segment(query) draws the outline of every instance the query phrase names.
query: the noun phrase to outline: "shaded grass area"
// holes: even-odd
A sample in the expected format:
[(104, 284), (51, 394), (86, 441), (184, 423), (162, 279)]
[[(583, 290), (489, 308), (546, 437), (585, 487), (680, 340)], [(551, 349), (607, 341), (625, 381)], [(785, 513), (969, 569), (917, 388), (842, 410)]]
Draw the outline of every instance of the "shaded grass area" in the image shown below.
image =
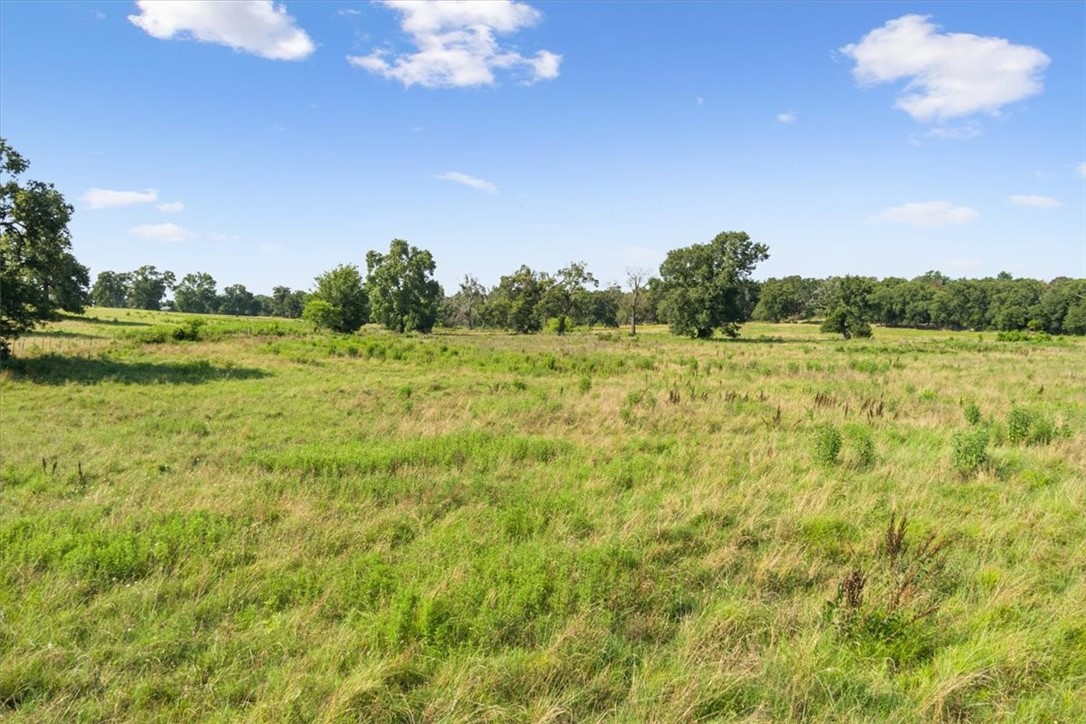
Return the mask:
[[(746, 342), (703, 344), (651, 332), (632, 341), (616, 331), (546, 338), (470, 333), (399, 338), (373, 330), (349, 337), (314, 336), (299, 325), (271, 333), (244, 320), (207, 318), (199, 339), (149, 343), (86, 320), (66, 320), (60, 327), (103, 340), (91, 357), (28, 356), (0, 376), (0, 711), (17, 719), (233, 719), (322, 721), (1079, 720), (1086, 716), (1086, 542), (1086, 406), (1082, 392), (1081, 345), (997, 341), (972, 335), (878, 329), (872, 341), (842, 344), (797, 325), (749, 325)], [(189, 317), (119, 312), (119, 320), (172, 329)]]

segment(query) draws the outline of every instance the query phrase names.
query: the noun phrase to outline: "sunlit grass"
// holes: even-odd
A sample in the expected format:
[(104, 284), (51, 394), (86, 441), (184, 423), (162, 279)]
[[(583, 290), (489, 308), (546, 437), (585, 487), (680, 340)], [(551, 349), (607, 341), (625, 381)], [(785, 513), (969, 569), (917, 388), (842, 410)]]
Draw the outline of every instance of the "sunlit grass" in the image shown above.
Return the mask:
[[(406, 721), (801, 719), (839, 720), (1010, 719), (1069, 721), (1086, 718), (1086, 475), (1085, 345), (1079, 340), (999, 341), (995, 335), (876, 329), (873, 339), (843, 342), (807, 325), (745, 325), (741, 340), (694, 342), (649, 327), (634, 339), (621, 330), (597, 330), (560, 337), (455, 331), (400, 338), (372, 328), (344, 338), (314, 334), (303, 322), (208, 317), (193, 339), (174, 338), (192, 316), (94, 308), (16, 343), (16, 360), (0, 374), (0, 712), (32, 720), (182, 718)], [(946, 541), (944, 567), (921, 574), (903, 605), (892, 597), (913, 558), (885, 555), (886, 530), (894, 514), (909, 516), (905, 542), (915, 551), (929, 534)], [(866, 578), (862, 602), (852, 609), (827, 608), (853, 568)], [(984, 436), (983, 457), (961, 441)]]

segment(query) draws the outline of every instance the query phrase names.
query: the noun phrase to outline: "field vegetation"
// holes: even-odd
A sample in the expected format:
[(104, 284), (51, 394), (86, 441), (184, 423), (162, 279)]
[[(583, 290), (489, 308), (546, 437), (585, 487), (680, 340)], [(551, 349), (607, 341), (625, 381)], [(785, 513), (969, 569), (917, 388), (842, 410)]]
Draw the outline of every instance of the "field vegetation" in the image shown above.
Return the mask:
[(525, 336), (464, 330), (400, 336), (369, 326), (353, 335), (315, 333), (306, 322), (94, 308), (17, 340), (0, 376), (0, 713), (21, 720), (441, 721), (976, 720), (1076, 721), (1086, 719), (1086, 371), (1083, 339), (877, 329), (869, 340), (829, 338), (814, 325), (747, 324), (740, 339), (696, 340), (670, 336), (663, 328)]

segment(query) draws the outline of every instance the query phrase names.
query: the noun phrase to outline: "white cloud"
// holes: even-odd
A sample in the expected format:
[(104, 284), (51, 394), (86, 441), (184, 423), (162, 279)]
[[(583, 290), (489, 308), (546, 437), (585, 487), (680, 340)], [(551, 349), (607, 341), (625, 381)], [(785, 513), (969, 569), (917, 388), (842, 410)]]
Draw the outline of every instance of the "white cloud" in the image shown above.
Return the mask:
[(929, 201), (908, 203), (887, 209), (874, 216), (873, 220), (877, 222), (896, 223), (906, 224), (921, 227), (934, 227), (965, 224), (979, 218), (980, 214), (974, 209), (963, 206), (954, 206), (948, 201)]
[(284, 6), (275, 4), (270, 0), (237, 0), (230, 2), (214, 0), (136, 0), (140, 14), (128, 16), (129, 21), (157, 39), (170, 39), (178, 36), (225, 46), (272, 60), (299, 60), (307, 57), (315, 50), (315, 45), (306, 33), (296, 26), (294, 18), (287, 14)]
[(131, 233), (142, 238), (162, 241), (173, 242), (184, 241), (193, 238), (195, 238), (196, 234), (175, 223), (161, 223), (159, 224), (148, 224), (135, 227), (131, 229)]
[(1062, 203), (1055, 199), (1048, 197), (1037, 195), (1011, 195), (1010, 202), (1017, 206), (1022, 206), (1038, 208), (1056, 208), (1062, 206)]
[(488, 181), (465, 174), (457, 172), (446, 172), (435, 177), (441, 180), (448, 180), (490, 193), (497, 193), (497, 189), (495, 185)]
[(158, 192), (152, 188), (144, 191), (120, 191), (95, 188), (90, 188), (80, 198), (85, 204), (87, 209), (99, 209), (120, 207), (138, 204), (155, 202), (158, 198)]
[(184, 204), (180, 201), (158, 204), (155, 208), (164, 213), (176, 213), (182, 211), (184, 208)]
[(778, 114), (776, 118), (780, 123), (785, 124), (790, 124), (794, 123), (797, 119), (797, 114), (793, 111), (789, 110), (789, 111)]
[(231, 234), (212, 232), (207, 235), (210, 240), (217, 241), (235, 241), (240, 239), (240, 236), (236, 234)]
[(1086, 178), (1086, 162), (1080, 162), (1077, 167), (1077, 172), (1080, 177)]
[(936, 126), (929, 129), (923, 136), (943, 140), (969, 140), (980, 136), (983, 132), (982, 125), (974, 121), (971, 121), (966, 123), (953, 126)]
[(341, 16), (359, 16), (363, 13), (359, 10), (351, 8), (344, 8), (336, 10), (336, 15)]
[(1003, 38), (979, 36), (963, 33), (942, 33), (925, 15), (905, 15), (869, 32), (860, 42), (840, 48), (842, 53), (856, 62), (852, 75), (862, 85), (874, 85), (907, 79), (907, 84), (894, 105), (922, 122), (964, 116), (978, 112), (997, 113), (1003, 106), (1039, 93), (1043, 90), (1040, 74), (1050, 61), (1049, 57), (1036, 48), (1013, 44)]
[(382, 5), (400, 13), (402, 28), (416, 48), (414, 53), (394, 54), (387, 50), (377, 50), (365, 56), (347, 56), (348, 62), (355, 66), (400, 82), (406, 86), (419, 85), (430, 88), (466, 87), (495, 84), (495, 71), (516, 72), (526, 83), (557, 78), (562, 56), (546, 50), (538, 51), (534, 57), (527, 57), (501, 46), (495, 36), (499, 34), (509, 34), (535, 25), (543, 18), (540, 12), (526, 3), (509, 0), (435, 0), (431, 2), (414, 2), (410, 0), (383, 0)]

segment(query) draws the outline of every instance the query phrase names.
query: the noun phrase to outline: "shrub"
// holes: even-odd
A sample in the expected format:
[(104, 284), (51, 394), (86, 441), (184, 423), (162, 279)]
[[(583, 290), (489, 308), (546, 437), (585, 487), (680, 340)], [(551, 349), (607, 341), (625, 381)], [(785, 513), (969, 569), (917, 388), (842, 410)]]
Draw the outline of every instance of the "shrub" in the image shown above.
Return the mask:
[(871, 433), (867, 427), (857, 426), (851, 430), (851, 445), (854, 453), (853, 464), (860, 469), (867, 469), (873, 466), (876, 461), (876, 455), (875, 448)]
[(827, 424), (816, 429), (814, 445), (814, 459), (820, 464), (829, 466), (837, 465), (843, 442), (841, 434), (834, 426)]
[(963, 412), (966, 422), (974, 427), (979, 424), (981, 420), (981, 412), (979, 407), (975, 402), (971, 401), (964, 406)]
[(988, 461), (987, 447), (988, 443), (988, 435), (987, 430), (981, 429), (960, 431), (953, 436), (953, 461), (956, 471), (963, 476), (972, 475), (982, 468)]

